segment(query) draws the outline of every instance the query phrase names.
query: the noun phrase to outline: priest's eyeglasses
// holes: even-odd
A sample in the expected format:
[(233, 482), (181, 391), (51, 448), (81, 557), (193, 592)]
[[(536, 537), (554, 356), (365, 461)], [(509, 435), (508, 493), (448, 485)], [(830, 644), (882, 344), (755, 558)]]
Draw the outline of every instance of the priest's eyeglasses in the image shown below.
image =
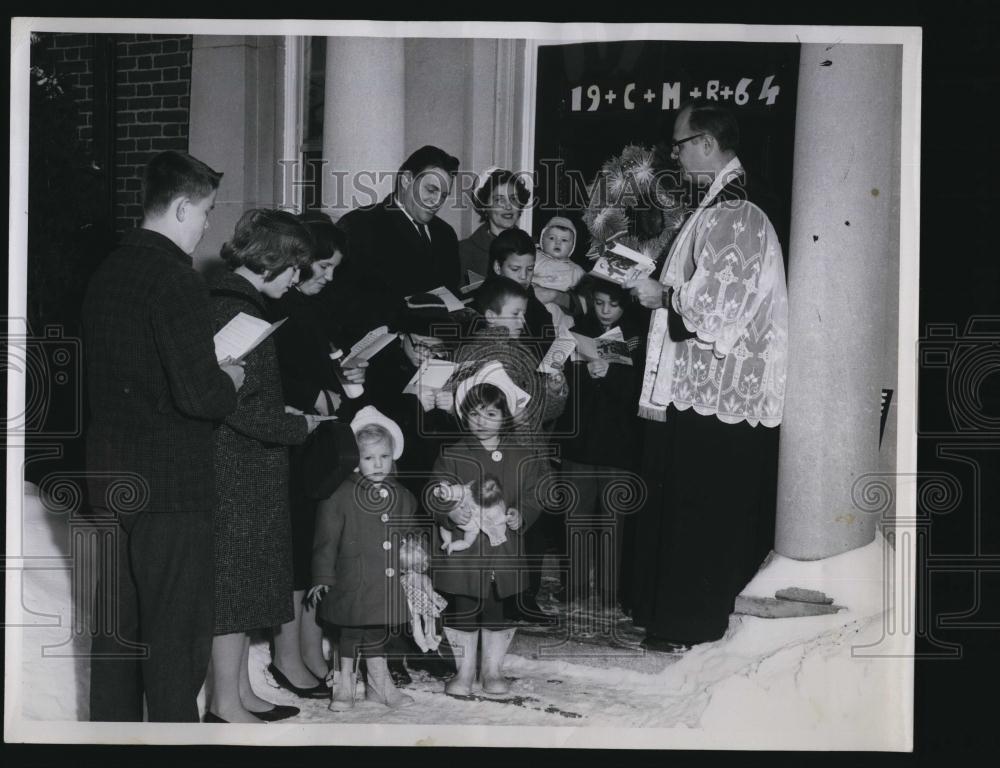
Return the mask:
[(704, 136), (704, 132), (671, 142), (671, 154), (679, 153), (681, 145), (688, 142)]

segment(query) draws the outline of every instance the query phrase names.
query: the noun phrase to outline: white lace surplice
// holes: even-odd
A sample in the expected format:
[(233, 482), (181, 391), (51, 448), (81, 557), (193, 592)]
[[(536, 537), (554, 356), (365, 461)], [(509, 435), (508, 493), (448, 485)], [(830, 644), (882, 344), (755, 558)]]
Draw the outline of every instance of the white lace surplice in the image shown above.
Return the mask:
[(772, 427), (781, 423), (785, 388), (788, 321), (786, 284), (780, 245), (772, 225), (763, 211), (751, 202), (726, 200), (697, 210), (680, 233), (662, 274), (662, 283), (674, 287), (673, 306), (680, 313), (688, 330), (698, 336), (678, 343), (668, 338), (666, 309), (656, 310), (651, 320), (647, 358), (639, 412), (642, 417), (662, 421), (670, 402), (679, 410), (693, 408), (701, 415), (715, 415), (725, 423), (747, 422)]

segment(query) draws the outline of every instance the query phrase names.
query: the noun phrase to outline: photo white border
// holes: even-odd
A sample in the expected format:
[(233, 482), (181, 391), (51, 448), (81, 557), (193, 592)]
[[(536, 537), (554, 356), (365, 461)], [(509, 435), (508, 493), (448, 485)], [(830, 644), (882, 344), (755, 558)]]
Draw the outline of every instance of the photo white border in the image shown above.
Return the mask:
[[(903, 46), (901, 127), (899, 312), (897, 406), (897, 546), (894, 566), (903, 618), (915, 616), (916, 395), (918, 320), (920, 124), (922, 33), (917, 27), (863, 27), (691, 24), (643, 24), (267, 20), (13, 18), (11, 27), (10, 176), (8, 317), (27, 318), (26, 301), (30, 32), (281, 35), (287, 36), (446, 37), (481, 37), (527, 39), (524, 73), (525, 124), (534, 126), (537, 47), (546, 44), (609, 40), (683, 40), (785, 43), (890, 44)], [(22, 656), (20, 580), (6, 579), (5, 740), (13, 742), (138, 744), (377, 745), (670, 748), (869, 750), (909, 749), (912, 742), (912, 708), (909, 731), (892, 743), (844, 743), (845, 734), (765, 733), (740, 732), (723, 735), (687, 728), (655, 728), (356, 725), (271, 723), (268, 727), (232, 725), (58, 723), (22, 720), (21, 682)], [(24, 445), (7, 444), (7, 569), (20, 561)], [(16, 365), (8, 365), (8, 414), (22, 413), (26, 379)], [(913, 704), (913, 634), (915, 622), (909, 619), (909, 674), (901, 673), (898, 697)], [(533, 131), (529, 130), (522, 145), (521, 167), (533, 166)], [(300, 106), (286, 100), (284, 120), (301, 120)]]

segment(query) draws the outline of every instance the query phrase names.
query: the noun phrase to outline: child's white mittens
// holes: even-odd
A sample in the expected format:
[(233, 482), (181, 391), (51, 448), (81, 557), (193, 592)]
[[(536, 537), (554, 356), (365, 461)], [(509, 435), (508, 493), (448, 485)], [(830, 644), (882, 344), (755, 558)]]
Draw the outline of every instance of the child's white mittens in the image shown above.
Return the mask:
[(455, 506), (447, 513), (449, 518), (460, 527), (466, 525), (472, 517), (473, 511), (465, 501), (467, 493), (467, 487), (459, 485), (439, 484), (434, 490), (435, 497), (442, 502), (455, 502)]
[(435, 497), (446, 502), (460, 502), (464, 499), (466, 492), (466, 487), (459, 484), (442, 483), (436, 485), (433, 490)]

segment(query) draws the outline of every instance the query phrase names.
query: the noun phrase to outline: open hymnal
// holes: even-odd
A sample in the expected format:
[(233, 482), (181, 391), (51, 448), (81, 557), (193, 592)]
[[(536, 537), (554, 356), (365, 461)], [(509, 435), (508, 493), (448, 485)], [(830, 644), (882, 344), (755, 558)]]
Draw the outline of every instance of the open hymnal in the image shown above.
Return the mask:
[(620, 328), (616, 327), (596, 338), (591, 338), (570, 331), (575, 343), (575, 352), (574, 359), (588, 362), (595, 361), (604, 361), (609, 363), (633, 366), (633, 362), (629, 352), (628, 347)]
[(553, 373), (560, 372), (567, 361), (572, 358), (577, 343), (573, 333), (565, 329), (550, 345), (537, 369), (540, 373)]
[(621, 285), (627, 282), (647, 277), (651, 275), (655, 268), (655, 262), (643, 254), (617, 242), (605, 251), (604, 255), (598, 258), (590, 274), (596, 277)]
[(481, 286), (485, 280), (485, 276), (479, 274), (471, 270), (467, 270), (467, 274), (468, 284), (462, 287), (460, 291), (463, 295), (467, 295), (473, 292)]
[(272, 324), (262, 319), (240, 312), (214, 335), (214, 340), (216, 356), (219, 362), (226, 360), (237, 361), (241, 360), (261, 343), (285, 322), (285, 318)]
[(341, 361), (341, 367), (350, 367), (355, 366), (360, 362), (367, 362), (390, 343), (397, 338), (398, 334), (389, 331), (388, 326), (383, 325), (372, 330), (352, 346), (350, 351)]
[(452, 385), (454, 375), (458, 367), (454, 362), (430, 358), (423, 361), (423, 362), (402, 391), (405, 394), (411, 394), (419, 397), (420, 390), (430, 390), (436, 393)]

